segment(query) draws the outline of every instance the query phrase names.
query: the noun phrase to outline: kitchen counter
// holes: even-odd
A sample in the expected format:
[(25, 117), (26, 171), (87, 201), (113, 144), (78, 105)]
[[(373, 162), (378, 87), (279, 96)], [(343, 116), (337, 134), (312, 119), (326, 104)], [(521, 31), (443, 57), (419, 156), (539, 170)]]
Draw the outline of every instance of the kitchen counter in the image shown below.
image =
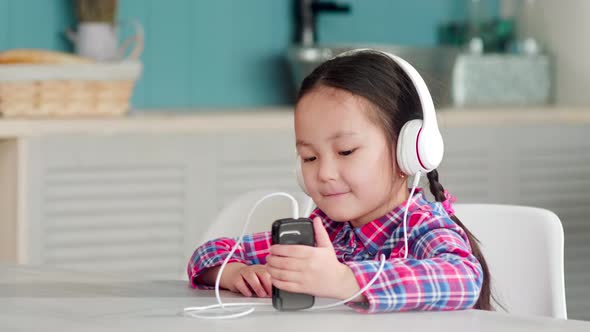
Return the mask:
[[(59, 118), (35, 119), (0, 118), (0, 139), (24, 136), (34, 136), (53, 133), (74, 134), (86, 133), (101, 134), (128, 133), (138, 132), (145, 133), (211, 131), (218, 131), (238, 129), (292, 129), (293, 117), (292, 108), (286, 107), (269, 108), (226, 109), (164, 110), (134, 111), (132, 115), (124, 117), (98, 118)], [(437, 116), (441, 127), (484, 126), (496, 125), (503, 126), (557, 124), (590, 124), (590, 108), (556, 107), (542, 107), (538, 108), (509, 108), (463, 109), (447, 108), (437, 110)]]

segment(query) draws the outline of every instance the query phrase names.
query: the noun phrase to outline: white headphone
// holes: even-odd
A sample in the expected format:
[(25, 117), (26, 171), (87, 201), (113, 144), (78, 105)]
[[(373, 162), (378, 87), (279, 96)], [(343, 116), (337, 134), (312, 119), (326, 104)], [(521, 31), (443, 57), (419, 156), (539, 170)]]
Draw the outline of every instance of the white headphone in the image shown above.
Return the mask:
[[(427, 173), (437, 168), (442, 160), (444, 152), (444, 147), (443, 140), (438, 127), (433, 101), (425, 82), (416, 69), (406, 61), (399, 57), (390, 53), (376, 50), (363, 48), (347, 51), (336, 56), (336, 57), (349, 56), (364, 51), (377, 52), (390, 57), (401, 67), (411, 80), (418, 94), (423, 114), (423, 120), (417, 119), (411, 120), (404, 124), (401, 130), (398, 138), (396, 156), (397, 161), (400, 168), (406, 175), (411, 176), (419, 172)], [(301, 158), (298, 154), (296, 162), (296, 176), (298, 184), (306, 194), (309, 194), (304, 182), (301, 165)]]

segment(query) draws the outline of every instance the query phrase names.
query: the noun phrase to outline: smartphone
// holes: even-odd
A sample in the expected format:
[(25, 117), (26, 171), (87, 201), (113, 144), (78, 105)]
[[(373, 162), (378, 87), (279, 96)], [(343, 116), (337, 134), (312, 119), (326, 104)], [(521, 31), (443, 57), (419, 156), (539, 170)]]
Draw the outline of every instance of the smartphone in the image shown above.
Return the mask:
[[(288, 218), (276, 220), (272, 225), (272, 244), (290, 245), (291, 244), (315, 246), (315, 239), (313, 225), (312, 221), (307, 218), (300, 218), (298, 219)], [(314, 296), (306, 294), (295, 293), (282, 290), (272, 286), (272, 302), (275, 309), (282, 311), (289, 311), (305, 309), (312, 307), (314, 303)]]

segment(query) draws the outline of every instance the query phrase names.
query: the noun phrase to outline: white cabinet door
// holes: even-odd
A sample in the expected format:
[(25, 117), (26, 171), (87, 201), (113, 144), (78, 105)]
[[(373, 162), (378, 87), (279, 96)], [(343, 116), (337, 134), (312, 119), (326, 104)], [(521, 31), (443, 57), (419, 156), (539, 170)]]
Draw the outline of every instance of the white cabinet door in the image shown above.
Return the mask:
[[(502, 152), (497, 140), (498, 132), (493, 128), (454, 128), (442, 130), (445, 146), (445, 152), (443, 160), (438, 170), (439, 174), (439, 182), (452, 194), (457, 197), (459, 203), (463, 203), (496, 201), (504, 198), (501, 194), (504, 190), (497, 180), (497, 175), (504, 172)], [(423, 181), (425, 188), (429, 193), (428, 181)]]
[(590, 275), (590, 216), (590, 138), (587, 126), (567, 125), (549, 125), (547, 126), (519, 126), (450, 128), (442, 131), (446, 144), (445, 158), (440, 168), (440, 182), (463, 203), (491, 203), (524, 205), (545, 208), (556, 213), (562, 221), (565, 237), (565, 268), (566, 294), (569, 318), (590, 319), (590, 286), (587, 281)]
[(590, 259), (590, 136), (587, 126), (548, 126), (537, 128), (524, 128), (518, 135), (519, 139), (516, 139), (517, 132), (507, 139), (512, 141), (516, 164), (514, 168), (518, 191), (513, 199), (516, 204), (539, 206), (555, 212), (562, 221), (565, 237), (565, 276), (568, 317), (579, 319), (590, 319)]
[(208, 179), (214, 163), (206, 157), (205, 149), (210, 143), (207, 136), (169, 135), (61, 136), (36, 137), (28, 139), (28, 177), (25, 214), (26, 262), (40, 263), (69, 268), (124, 273), (132, 273), (139, 278), (179, 277), (185, 269), (188, 254), (194, 245), (191, 241), (200, 231), (201, 224), (198, 220), (209, 213), (203, 192), (214, 190)]

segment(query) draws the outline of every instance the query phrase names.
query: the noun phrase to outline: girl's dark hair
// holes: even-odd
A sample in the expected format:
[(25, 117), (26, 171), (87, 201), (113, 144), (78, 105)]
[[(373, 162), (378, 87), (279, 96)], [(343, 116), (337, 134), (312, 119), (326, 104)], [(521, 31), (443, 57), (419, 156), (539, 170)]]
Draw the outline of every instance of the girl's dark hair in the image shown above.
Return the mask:
[[(388, 56), (379, 52), (371, 51), (361, 51), (350, 55), (338, 57), (325, 62), (317, 68), (303, 80), (297, 98), (297, 102), (308, 93), (318, 87), (331, 87), (347, 91), (356, 96), (361, 96), (373, 104), (368, 114), (372, 121), (382, 128), (391, 142), (396, 142), (403, 125), (410, 120), (422, 118), (422, 110), (417, 92), (411, 80), (400, 66)], [(491, 289), (489, 269), (480, 248), (479, 242), (455, 215), (450, 218), (464, 230), (467, 235), (473, 254), (480, 262), (483, 272), (483, 281), (479, 297), (474, 307), (483, 310), (492, 310), (491, 303)], [(430, 189), (437, 202), (445, 201), (444, 188), (439, 182), (437, 169), (427, 173)]]

